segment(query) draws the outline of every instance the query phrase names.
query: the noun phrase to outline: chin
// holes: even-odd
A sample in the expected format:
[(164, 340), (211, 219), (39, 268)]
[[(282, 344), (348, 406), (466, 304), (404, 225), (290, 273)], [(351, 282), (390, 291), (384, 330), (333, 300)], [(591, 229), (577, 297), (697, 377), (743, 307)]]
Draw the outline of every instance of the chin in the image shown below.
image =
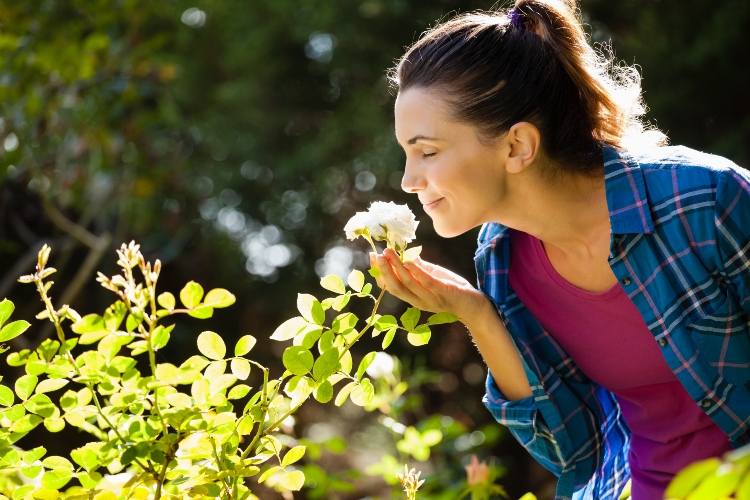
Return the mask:
[(461, 227), (449, 224), (442, 223), (439, 221), (433, 221), (434, 229), (436, 233), (440, 236), (444, 238), (452, 238), (460, 235), (466, 232), (472, 228), (468, 227)]

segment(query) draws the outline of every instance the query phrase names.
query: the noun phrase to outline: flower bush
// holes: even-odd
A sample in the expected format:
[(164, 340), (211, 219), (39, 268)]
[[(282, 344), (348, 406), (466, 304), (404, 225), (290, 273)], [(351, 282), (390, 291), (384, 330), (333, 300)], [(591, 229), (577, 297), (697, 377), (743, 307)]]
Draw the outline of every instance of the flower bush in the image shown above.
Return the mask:
[[(174, 326), (162, 324), (174, 315), (185, 314), (201, 320), (212, 316), (214, 309), (231, 306), (236, 298), (224, 288), (205, 292), (198, 283), (188, 282), (176, 298), (171, 292), (156, 292), (162, 264), (146, 262), (138, 245), (132, 242), (116, 251), (121, 274), (109, 277), (99, 273), (98, 282), (118, 297), (103, 314), (81, 315), (67, 305), (55, 310), (49, 295), (55, 269), (47, 266), (51, 250), (46, 245), (39, 253), (35, 272), (19, 280), (36, 286), (45, 308), (36, 317), (51, 321), (58, 338), (45, 340), (37, 349), (10, 353), (8, 364), (26, 369), (13, 388), (0, 385), (0, 470), (4, 475), (0, 492), (15, 499), (81, 499), (112, 500), (120, 498), (201, 498), (254, 499), (251, 482), (268, 483), (280, 491), (298, 491), (305, 483), (304, 472), (294, 465), (305, 455), (305, 445), (289, 447), (277, 435), (278, 428), (311, 396), (320, 402), (341, 405), (348, 399), (362, 407), (375, 401), (374, 383), (364, 375), (377, 354), (370, 351), (354, 370), (350, 349), (363, 335), (382, 336), (382, 347), (386, 349), (400, 330), (413, 345), (427, 344), (431, 326), (457, 320), (451, 313), (433, 314), (420, 324), (421, 311), (410, 307), (400, 318), (376, 313), (385, 291), (375, 297), (362, 272), (354, 269), (345, 282), (333, 274), (320, 279), (322, 287), (334, 295), (321, 300), (309, 294), (298, 294), (297, 305), (300, 315), (283, 322), (270, 337), (278, 341), (293, 341), (281, 356), (286, 372), (273, 378), (268, 368), (247, 357), (257, 341), (251, 335), (242, 336), (230, 352), (220, 335), (206, 330), (197, 337), (198, 354), (177, 365), (156, 362), (156, 353), (168, 345)], [(93, 440), (65, 456), (47, 456), (44, 446), (24, 451), (14, 444), (41, 424), (52, 434), (69, 425), (88, 433)], [(384, 220), (373, 217), (390, 245), (397, 245), (402, 256), (413, 236), (397, 217), (391, 230)], [(441, 439), (413, 430), (398, 447), (416, 457), (429, 455), (429, 447)], [(364, 322), (344, 309), (353, 298), (373, 301), (372, 312)], [(0, 340), (6, 341), (24, 332), (30, 323), (17, 320), (0, 329)], [(11, 301), (0, 302), (0, 325), (5, 324), (14, 309)], [(148, 370), (143, 374), (136, 364), (139, 355), (148, 358)], [(255, 367), (258, 390), (247, 384)], [(369, 227), (362, 233), (372, 243)], [(334, 400), (335, 385), (343, 383)]]

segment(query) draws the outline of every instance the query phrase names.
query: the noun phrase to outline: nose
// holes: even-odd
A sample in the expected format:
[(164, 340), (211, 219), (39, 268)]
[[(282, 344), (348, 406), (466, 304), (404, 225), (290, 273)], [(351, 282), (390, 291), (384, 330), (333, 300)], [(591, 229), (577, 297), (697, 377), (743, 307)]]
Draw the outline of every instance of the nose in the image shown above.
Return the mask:
[(411, 165), (411, 162), (407, 161), (405, 167), (401, 183), (402, 190), (408, 193), (416, 193), (422, 190), (426, 187), (427, 183), (424, 175)]

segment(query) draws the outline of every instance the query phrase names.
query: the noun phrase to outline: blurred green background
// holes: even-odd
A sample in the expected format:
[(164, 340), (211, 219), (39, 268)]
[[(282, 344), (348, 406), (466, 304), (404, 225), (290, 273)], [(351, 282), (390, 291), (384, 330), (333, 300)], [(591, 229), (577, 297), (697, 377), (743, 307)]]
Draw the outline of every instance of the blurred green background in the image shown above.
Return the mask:
[[(165, 358), (176, 363), (195, 353), (195, 337), (203, 328), (217, 331), (230, 341), (250, 332), (261, 341), (255, 356), (278, 367), (281, 349), (265, 340), (277, 324), (294, 314), (296, 292), (319, 293), (318, 276), (367, 268), (365, 243), (345, 241), (342, 229), (349, 217), (376, 199), (410, 204), (421, 221), (417, 234), (426, 258), (472, 279), (475, 231), (451, 240), (438, 239), (416, 200), (399, 190), (404, 157), (393, 136), (392, 111), (394, 96), (389, 93), (384, 72), (424, 30), (454, 13), (494, 7), (491, 2), (474, 0), (34, 0), (0, 0), (0, 296), (15, 300), (19, 317), (31, 318), (42, 308), (30, 286), (16, 283), (17, 277), (32, 270), (37, 251), (45, 241), (53, 246), (52, 265), (60, 270), (52, 296), (59, 304), (69, 303), (81, 313), (100, 312), (114, 299), (95, 282), (95, 271), (114, 272), (114, 247), (137, 239), (148, 258), (164, 262), (162, 289), (176, 292), (191, 278), (208, 288), (226, 287), (238, 296), (238, 303), (205, 322), (180, 321)], [(744, 167), (750, 165), (750, 57), (745, 33), (750, 26), (750, 2), (743, 0), (584, 0), (580, 5), (593, 43), (610, 42), (618, 58), (641, 69), (649, 119), (676, 143), (728, 157)], [(471, 453), (496, 457), (509, 472), (500, 480), (515, 498), (529, 489), (547, 495), (553, 482), (509, 436), (488, 429), (499, 430), (481, 404), (484, 368), (463, 327), (452, 324), (436, 334), (428, 347), (416, 348), (396, 341), (392, 350), (409, 365), (425, 367), (420, 403), (405, 418), (415, 420), (441, 414), (465, 425), (465, 438), (447, 454), (459, 469)], [(349, 466), (367, 465), (366, 414), (360, 409), (311, 403), (298, 415), (298, 433), (304, 434), (322, 422), (335, 427), (350, 444)], [(13, 348), (33, 347), (52, 332), (38, 322)], [(378, 491), (364, 485), (355, 495), (333, 494), (328, 498), (360, 498)], [(384, 312), (400, 313), (406, 306), (393, 299), (384, 303)], [(49, 446), (72, 447), (78, 437), (73, 435)], [(6, 383), (18, 374), (3, 366)]]

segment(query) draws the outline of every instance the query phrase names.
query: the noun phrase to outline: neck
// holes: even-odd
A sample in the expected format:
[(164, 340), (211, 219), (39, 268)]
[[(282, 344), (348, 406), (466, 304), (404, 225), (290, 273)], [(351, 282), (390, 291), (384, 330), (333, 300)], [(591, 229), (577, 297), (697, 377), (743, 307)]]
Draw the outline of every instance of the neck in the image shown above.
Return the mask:
[(594, 176), (568, 176), (564, 178), (551, 179), (540, 172), (538, 168), (528, 168), (510, 178), (507, 187), (508, 195), (494, 220), (514, 229), (525, 232), (541, 240), (547, 245), (553, 245), (570, 256), (582, 256), (600, 253), (604, 247), (609, 248), (610, 223), (603, 172)]

